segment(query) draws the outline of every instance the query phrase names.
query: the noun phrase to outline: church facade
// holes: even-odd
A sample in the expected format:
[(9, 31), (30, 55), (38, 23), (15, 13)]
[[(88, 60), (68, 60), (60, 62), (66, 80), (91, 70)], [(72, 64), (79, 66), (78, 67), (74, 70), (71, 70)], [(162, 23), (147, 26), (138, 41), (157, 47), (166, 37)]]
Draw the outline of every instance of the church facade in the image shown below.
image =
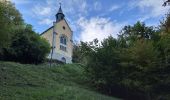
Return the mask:
[(48, 57), (48, 59), (58, 60), (63, 62), (66, 63), (72, 63), (72, 57), (73, 47), (73, 43), (72, 36), (73, 38), (73, 33), (67, 22), (65, 18), (65, 16), (62, 11), (61, 6), (60, 7), (57, 14), (56, 15), (56, 20), (57, 21), (53, 22), (53, 26), (44, 31), (41, 35), (41, 37), (45, 38), (50, 44), (51, 46), (51, 51)]

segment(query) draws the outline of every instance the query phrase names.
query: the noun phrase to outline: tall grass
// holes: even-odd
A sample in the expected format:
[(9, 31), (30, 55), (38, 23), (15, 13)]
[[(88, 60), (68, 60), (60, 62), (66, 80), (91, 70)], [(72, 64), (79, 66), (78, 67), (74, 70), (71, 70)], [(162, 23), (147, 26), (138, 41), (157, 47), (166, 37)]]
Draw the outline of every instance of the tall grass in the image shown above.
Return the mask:
[(54, 65), (50, 68), (47, 64), (37, 65), (22, 64), (9, 62), (0, 62), (0, 100), (118, 100), (118, 99), (100, 94), (96, 92), (91, 90), (86, 84), (88, 82), (84, 81), (84, 77), (85, 77), (83, 73), (84, 71), (83, 67), (77, 64), (59, 65)]

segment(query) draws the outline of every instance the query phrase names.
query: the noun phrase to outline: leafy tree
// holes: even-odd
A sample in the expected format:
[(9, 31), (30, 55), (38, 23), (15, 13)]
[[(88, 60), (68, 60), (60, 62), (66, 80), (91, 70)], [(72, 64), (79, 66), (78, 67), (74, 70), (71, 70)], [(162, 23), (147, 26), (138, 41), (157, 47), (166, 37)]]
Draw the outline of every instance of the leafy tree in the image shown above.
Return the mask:
[(152, 98), (152, 93), (154, 93), (153, 88), (155, 85), (157, 81), (158, 83), (157, 77), (154, 76), (154, 72), (157, 67), (159, 67), (160, 61), (159, 57), (158, 59), (159, 54), (158, 50), (154, 47), (152, 42), (148, 40), (143, 40), (137, 40), (134, 44), (134, 46), (130, 47), (126, 53), (128, 53), (128, 57), (127, 55), (123, 55), (127, 58), (125, 59), (122, 58), (121, 65), (121, 67), (125, 70), (123, 70), (125, 75), (124, 76), (122, 80), (122, 84), (131, 90), (140, 92), (145, 94), (146, 96), (146, 98)]
[(160, 28), (161, 29), (163, 33), (169, 33), (170, 31), (170, 11), (165, 17), (160, 23), (161, 23)]
[(73, 52), (72, 61), (75, 63), (80, 63), (81, 62), (82, 54), (80, 50), (80, 48), (79, 44), (74, 44), (73, 48)]
[(31, 25), (29, 25), (25, 24), (20, 13), (10, 1), (4, 0), (0, 0), (0, 41), (0, 59), (2, 60), (6, 60), (15, 61), (23, 63), (34, 63), (36, 64), (42, 62), (50, 51), (50, 46), (47, 41), (41, 38), (38, 34), (34, 32)]
[[(118, 72), (120, 60), (119, 57), (119, 52), (120, 54), (119, 48), (118, 41), (112, 37), (110, 35), (110, 37), (106, 39), (102, 42), (100, 46), (96, 45), (93, 44), (95, 44), (96, 40), (95, 40), (89, 44), (84, 46), (84, 52), (86, 49), (86, 52), (89, 51), (86, 54), (87, 58), (87, 64), (86, 71), (89, 76), (89, 78), (93, 84), (96, 88), (102, 90), (104, 92), (110, 93), (111, 95), (111, 90), (113, 86), (117, 84), (117, 83), (120, 79), (120, 77), (117, 77), (117, 76), (119, 72)], [(90, 45), (91, 44), (92, 44), (94, 45)]]
[[(170, 92), (169, 93), (170, 89), (169, 91), (170, 87), (170, 80), (169, 82), (170, 78), (170, 34), (164, 34), (166, 35), (162, 35), (160, 41), (159, 40), (157, 47), (158, 45), (158, 50), (160, 51), (160, 55), (159, 56), (161, 59), (161, 65), (158, 70), (157, 73), (160, 73), (156, 76), (161, 80), (157, 85), (156, 89), (157, 89), (158, 94), (163, 93), (165, 97), (165, 94), (168, 95), (166, 94), (170, 94)], [(170, 95), (169, 96), (169, 97), (166, 98), (170, 98)]]
[(20, 26), (21, 28), (23, 24), (23, 20), (21, 15), (17, 9), (15, 8), (14, 3), (13, 5), (10, 1), (4, 0), (0, 0), (0, 54), (2, 54), (2, 49), (3, 47), (7, 47), (9, 46), (11, 42), (11, 38), (14, 34), (16, 32), (14, 32), (15, 30), (20, 28)]
[(156, 34), (155, 33), (156, 31), (152, 28), (154, 27), (148, 27), (143, 23), (138, 21), (137, 23), (132, 26), (129, 25), (124, 27), (121, 31), (119, 37), (121, 37), (125, 39), (126, 41), (126, 43), (130, 44), (139, 39), (152, 39), (154, 38)]
[(87, 61), (90, 54), (93, 53), (96, 47), (95, 46), (97, 45), (98, 41), (97, 39), (93, 39), (95, 40), (89, 43), (85, 42), (82, 42), (81, 40), (80, 44), (75, 44), (73, 50), (73, 62), (85, 64), (87, 64)]
[(47, 55), (50, 51), (50, 46), (48, 42), (44, 39), (42, 38), (32, 30), (32, 26), (30, 25), (26, 25), (25, 29), (19, 31), (13, 38), (12, 43), (9, 49), (6, 50), (5, 55), (5, 60), (10, 60), (19, 62), (24, 63), (32, 63), (36, 64), (40, 63), (45, 59)]
[(157, 43), (158, 49), (161, 53), (160, 56), (162, 59), (162, 64), (165, 66), (169, 66), (170, 62), (170, 33), (169, 35), (170, 31), (170, 13), (168, 13), (165, 18), (161, 23), (160, 28), (161, 32), (160, 33), (160, 38), (158, 42)]
[[(115, 39), (111, 36), (105, 39), (100, 43), (102, 45), (94, 45), (95, 41), (88, 43), (83, 43), (80, 46), (86, 58), (87, 62), (86, 72), (90, 80), (95, 87), (105, 93), (110, 94), (116, 94), (122, 97), (127, 98), (136, 99), (140, 97), (143, 100), (155, 100), (161, 97), (163, 95), (160, 93), (169, 93), (165, 87), (169, 87), (169, 81), (167, 81), (169, 78), (169, 67), (165, 67), (169, 65), (169, 37), (164, 35), (162, 36), (160, 35), (160, 31), (155, 30), (151, 27), (146, 27), (144, 23), (137, 22), (134, 26), (128, 26), (123, 29), (121, 33), (117, 39)], [(160, 89), (164, 89), (161, 92)]]

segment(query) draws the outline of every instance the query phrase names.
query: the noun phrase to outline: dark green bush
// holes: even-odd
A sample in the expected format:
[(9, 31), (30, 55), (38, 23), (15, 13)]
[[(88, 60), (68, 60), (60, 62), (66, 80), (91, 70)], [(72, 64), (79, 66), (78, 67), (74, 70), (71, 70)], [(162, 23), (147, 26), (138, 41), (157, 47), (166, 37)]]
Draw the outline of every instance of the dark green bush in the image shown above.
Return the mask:
[(5, 59), (3, 60), (10, 60), (19, 62), (24, 63), (32, 63), (37, 64), (43, 62), (49, 53), (50, 51), (50, 46), (48, 42), (33, 31), (30, 25), (26, 25), (25, 29), (18, 31), (18, 33), (13, 37), (11, 45), (9, 48), (5, 49), (4, 56)]

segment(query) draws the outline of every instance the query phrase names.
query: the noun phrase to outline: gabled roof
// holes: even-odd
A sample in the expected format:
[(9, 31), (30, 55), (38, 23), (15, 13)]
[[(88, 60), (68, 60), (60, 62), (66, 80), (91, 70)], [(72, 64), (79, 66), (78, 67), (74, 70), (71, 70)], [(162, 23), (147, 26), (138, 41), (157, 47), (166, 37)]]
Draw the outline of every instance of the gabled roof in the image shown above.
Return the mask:
[(46, 30), (39, 35), (42, 35), (48, 31), (49, 30), (53, 28), (55, 26), (52, 26)]
[[(52, 26), (46, 30), (39, 35), (42, 35), (48, 31), (49, 30), (53, 28), (55, 26)], [(71, 32), (73, 33), (73, 32), (67, 22), (65, 18), (63, 20), (65, 21)], [(61, 20), (58, 22), (56, 23), (59, 23), (61, 21), (63, 21)]]

